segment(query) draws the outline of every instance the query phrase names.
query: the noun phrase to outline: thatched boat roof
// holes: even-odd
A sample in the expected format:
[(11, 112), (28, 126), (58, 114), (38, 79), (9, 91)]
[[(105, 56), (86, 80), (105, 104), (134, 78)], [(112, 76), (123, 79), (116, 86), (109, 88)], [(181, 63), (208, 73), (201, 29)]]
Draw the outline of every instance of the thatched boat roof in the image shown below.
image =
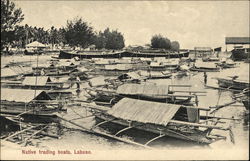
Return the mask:
[(170, 104), (164, 103), (160, 103), (147, 101), (132, 99), (126, 98), (124, 98), (116, 104), (109, 110), (106, 112), (110, 115), (114, 117), (122, 119), (127, 120), (135, 121), (143, 123), (150, 123), (155, 124), (162, 125), (166, 126), (168, 123), (174, 116), (178, 110), (181, 106), (181, 105)]
[(25, 78), (22, 83), (24, 85), (37, 85), (41, 86), (45, 85), (49, 82), (51, 82), (51, 79), (47, 76), (29, 76), (25, 77)]
[(14, 66), (13, 67), (1, 68), (1, 77), (5, 77), (16, 76), (29, 73), (32, 73), (32, 68), (28, 67)]
[(117, 90), (118, 95), (119, 94), (134, 95), (166, 95), (168, 94), (168, 86), (164, 85), (145, 84), (144, 85), (140, 84), (124, 84), (120, 86), (119, 86)]
[(106, 85), (107, 83), (105, 81), (105, 77), (103, 76), (98, 76), (100, 77), (96, 77), (89, 80), (89, 82), (90, 86), (94, 87)]
[(1, 101), (21, 102), (28, 103), (33, 100), (37, 98), (38, 97), (43, 97), (45, 99), (49, 100), (51, 99), (44, 91), (40, 90), (34, 90), (18, 89), (14, 89), (2, 88), (1, 91)]
[(116, 64), (114, 65), (105, 65), (105, 70), (128, 70), (132, 69), (132, 65), (130, 64)]

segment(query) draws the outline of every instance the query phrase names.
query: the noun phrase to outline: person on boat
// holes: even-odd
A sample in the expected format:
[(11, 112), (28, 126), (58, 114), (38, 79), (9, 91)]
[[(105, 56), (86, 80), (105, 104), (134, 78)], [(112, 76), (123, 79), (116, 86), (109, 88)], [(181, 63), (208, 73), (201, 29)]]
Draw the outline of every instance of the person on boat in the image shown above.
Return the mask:
[(207, 84), (207, 75), (205, 71), (204, 74), (204, 83)]

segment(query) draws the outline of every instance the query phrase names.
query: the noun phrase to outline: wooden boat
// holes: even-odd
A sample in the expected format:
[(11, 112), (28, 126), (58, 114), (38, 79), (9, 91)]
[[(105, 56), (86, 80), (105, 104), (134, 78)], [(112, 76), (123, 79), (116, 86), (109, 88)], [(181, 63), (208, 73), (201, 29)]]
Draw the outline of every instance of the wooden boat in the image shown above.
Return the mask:
[[(116, 104), (110, 109), (106, 111), (97, 112), (96, 110), (93, 114), (96, 116), (97, 123), (92, 129), (99, 127), (111, 128), (113, 129), (119, 125), (119, 130), (110, 135), (116, 136), (120, 135), (126, 131), (133, 129), (145, 132), (157, 134), (158, 136), (153, 138), (145, 143), (144, 145), (148, 145), (154, 141), (161, 138), (166, 137), (174, 137), (174, 138), (193, 142), (203, 144), (210, 144), (218, 140), (225, 139), (225, 136), (216, 135), (212, 135), (211, 132), (213, 129), (228, 130), (230, 129), (209, 124), (209, 119), (202, 122), (199, 115), (201, 109), (202, 110), (209, 111), (209, 108), (201, 108), (189, 106), (176, 105), (164, 103), (152, 102), (148, 101), (124, 98)], [(207, 122), (207, 124), (203, 123)]]
[(217, 66), (221, 67), (222, 69), (231, 68), (235, 68), (236, 67), (236, 63), (232, 62), (220, 62), (222, 63), (217, 63)]
[(26, 76), (23, 81), (1, 81), (1, 86), (3, 87), (14, 88), (31, 89), (38, 89), (42, 90), (55, 89), (66, 89), (70, 88), (70, 85), (66, 87), (64, 87), (64, 82), (53, 82), (50, 77), (46, 76)]
[(203, 60), (201, 61), (206, 62), (218, 62), (220, 59), (216, 57), (206, 57), (201, 59)]
[(101, 68), (100, 71), (103, 75), (110, 76), (118, 76), (124, 73), (126, 73), (132, 70), (132, 65), (130, 64), (116, 64), (114, 65), (105, 65), (104, 68)]
[(173, 73), (168, 72), (154, 71), (149, 70), (147, 71), (139, 71), (138, 73), (141, 77), (145, 77), (147, 79), (166, 79), (171, 78), (172, 74)]
[(232, 53), (231, 58), (236, 61), (241, 61), (249, 58), (250, 56), (250, 48), (243, 48), (241, 45), (240, 47), (236, 47), (231, 51)]
[(162, 50), (143, 50), (138, 52), (128, 51), (87, 51), (71, 52), (67, 51), (63, 51), (61, 50), (59, 55), (59, 59), (70, 59), (74, 57), (78, 57), (81, 59), (101, 58), (113, 58), (132, 57), (142, 57), (151, 58), (158, 57), (175, 58), (188, 57), (189, 55), (189, 51), (185, 52), (176, 53)]
[(235, 94), (234, 93), (233, 99), (239, 102), (242, 102), (244, 106), (246, 109), (247, 110), (249, 110), (249, 105), (250, 107), (249, 101), (250, 97), (249, 92), (249, 88), (247, 92), (246, 88), (244, 91), (243, 89), (243, 92)]
[(175, 58), (188, 57), (189, 55), (189, 51), (179, 52), (174, 52), (161, 49), (146, 49), (148, 50), (131, 51), (127, 51), (121, 54), (123, 58), (124, 57), (140, 57), (151, 58), (160, 57), (171, 58)]
[(220, 70), (220, 68), (215, 66), (215, 64), (213, 63), (208, 63), (204, 62), (202, 63), (195, 63), (193, 67), (190, 68), (190, 71), (206, 72), (219, 72)]
[(1, 80), (13, 80), (19, 78), (23, 76), (32, 76), (34, 74), (31, 68), (27, 67), (17, 66), (13, 66), (9, 67), (1, 68)]
[(190, 86), (188, 85), (171, 85), (167, 86), (163, 85), (160, 86), (152, 84), (123, 84), (119, 86), (118, 85), (117, 89), (110, 90), (106, 89), (106, 90), (103, 88), (99, 90), (97, 89), (93, 90), (89, 90), (95, 92), (87, 92), (92, 96), (91, 100), (97, 103), (97, 104), (109, 106), (114, 104), (116, 103), (121, 99), (125, 97), (129, 98), (133, 98), (150, 101), (177, 104), (194, 105), (192, 104), (198, 103), (198, 98), (196, 93), (204, 93), (200, 91), (191, 91), (186, 88), (190, 88)]
[(216, 78), (218, 82), (219, 87), (225, 88), (236, 89), (242, 90), (247, 89), (249, 89), (249, 81), (245, 80), (241, 80), (237, 79), (237, 76), (233, 76), (235, 77), (223, 78)]
[(193, 103), (199, 101), (197, 100), (193, 101), (195, 102), (191, 102), (192, 97), (193, 98), (197, 99), (197, 98), (194, 94), (198, 92), (203, 93), (200, 91), (191, 91), (187, 89), (191, 87), (188, 85), (165, 85), (145, 84), (124, 84), (120, 86), (117, 89), (116, 93), (123, 97), (134, 98), (151, 101), (157, 102), (161, 102), (177, 104), (187, 104), (189, 105)]
[(136, 72), (130, 72), (123, 74), (117, 77), (119, 81), (123, 82), (132, 83), (138, 83), (142, 81), (144, 81), (148, 78), (146, 77), (144, 77), (140, 75)]
[(54, 112), (63, 111), (64, 111), (62, 106), (63, 105), (57, 102), (59, 101), (53, 101), (47, 93), (41, 90), (12, 89), (2, 88), (1, 91), (1, 108), (0, 112), (1, 114), (20, 115), (24, 115), (24, 114), (28, 117), (39, 116), (50, 117), (55, 117)]

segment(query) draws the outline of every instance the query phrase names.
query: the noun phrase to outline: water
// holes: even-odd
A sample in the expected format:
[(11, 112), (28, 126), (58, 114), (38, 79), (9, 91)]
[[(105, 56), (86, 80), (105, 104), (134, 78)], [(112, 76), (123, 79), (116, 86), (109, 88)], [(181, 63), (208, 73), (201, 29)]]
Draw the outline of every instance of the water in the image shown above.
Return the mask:
[[(222, 109), (216, 112), (215, 116), (227, 117), (244, 118), (240, 121), (230, 121), (226, 120), (227, 125), (231, 125), (235, 140), (235, 144), (232, 144), (229, 139), (216, 142), (208, 146), (202, 146), (195, 144), (182, 141), (171, 138), (165, 138), (158, 141), (152, 144), (152, 146), (158, 149), (217, 149), (225, 148), (226, 149), (234, 148), (239, 149), (249, 149), (248, 143), (249, 141), (249, 122), (246, 120), (244, 120), (246, 111), (242, 103), (238, 103), (235, 105), (229, 106)], [(94, 135), (79, 131), (78, 130), (74, 131), (65, 130), (64, 134), (61, 139), (57, 140), (48, 138), (39, 142), (39, 148), (52, 149), (64, 148), (71, 149), (77, 149), (81, 148), (90, 149), (117, 149), (128, 149), (132, 150), (141, 148), (136, 147), (102, 137)], [(166, 85), (173, 84), (188, 84), (192, 85), (191, 90), (203, 90), (207, 91), (206, 96), (199, 96), (199, 107), (205, 107), (219, 105), (232, 101), (232, 93), (228, 91), (220, 91), (212, 89), (205, 88), (203, 82), (203, 73), (195, 73), (194, 75), (177, 79), (177, 78), (157, 80), (148, 80), (148, 82)], [(249, 64), (241, 62), (238, 62), (236, 68), (228, 69), (221, 70), (220, 72), (207, 72), (208, 78), (207, 84), (210, 85), (216, 86), (217, 84), (216, 80), (211, 78), (223, 76), (228, 76), (239, 75), (240, 78), (249, 80)], [(16, 56), (11, 56), (9, 57), (2, 57), (1, 62), (2, 66), (8, 62), (13, 61), (26, 61), (31, 64), (37, 61), (35, 56), (22, 56), (21, 58)], [(39, 57), (39, 63), (44, 63), (48, 61), (51, 57), (51, 55), (44, 55)], [(229, 137), (228, 131), (226, 132), (217, 130), (216, 132)], [(147, 134), (142, 134), (139, 138), (143, 136), (147, 137)]]

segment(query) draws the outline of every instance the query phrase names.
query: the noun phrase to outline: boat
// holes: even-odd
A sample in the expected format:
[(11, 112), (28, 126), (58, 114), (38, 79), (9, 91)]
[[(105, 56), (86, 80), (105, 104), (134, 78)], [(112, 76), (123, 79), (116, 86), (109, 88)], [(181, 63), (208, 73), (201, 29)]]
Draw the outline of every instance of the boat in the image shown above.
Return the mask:
[[(195, 93), (199, 92), (203, 93), (200, 91), (193, 91), (187, 90), (192, 86), (188, 85), (166, 85), (146, 84), (133, 84), (129, 83), (131, 84), (124, 84), (118, 87), (116, 91), (117, 94), (122, 97), (135, 98), (143, 100), (158, 102), (172, 103), (175, 104), (185, 104), (190, 105), (192, 97), (193, 98), (198, 99), (195, 95)], [(192, 102), (196, 102), (199, 100), (196, 100)]]
[(218, 66), (222, 68), (223, 69), (228, 68), (232, 68), (236, 67), (236, 63), (234, 61), (230, 60), (223, 60), (220, 62), (215, 64)]
[(1, 68), (1, 80), (14, 80), (19, 79), (24, 76), (31, 76), (35, 73), (33, 71), (30, 67), (14, 66), (10, 66), (12, 67), (7, 67)]
[(220, 68), (218, 67), (213, 63), (204, 62), (200, 63), (198, 62), (194, 64), (195, 65), (191, 67), (190, 70), (191, 71), (206, 72), (219, 72), (220, 70)]
[(174, 52), (162, 49), (142, 49), (144, 50), (133, 51), (129, 51), (129, 50), (123, 53), (122, 52), (122, 57), (140, 57), (151, 58), (160, 57), (164, 57), (169, 59), (170, 58), (177, 58), (188, 57), (189, 55), (189, 51), (178, 52)]
[(175, 58), (188, 57), (189, 55), (189, 51), (185, 52), (181, 52), (179, 53), (175, 52), (171, 52), (163, 50), (143, 50), (138, 52), (128, 51), (129, 50), (125, 51), (126, 50), (118, 51), (113, 50), (111, 51), (97, 51), (99, 50), (93, 51), (65, 51), (61, 50), (59, 55), (58, 58), (61, 59), (70, 59), (74, 57), (78, 57), (81, 59), (103, 58), (114, 58), (133, 57), (140, 57), (151, 58), (158, 57)]
[(150, 101), (157, 102), (169, 103), (174, 104), (179, 104), (192, 105), (198, 103), (198, 97), (197, 93), (204, 93), (201, 91), (191, 91), (187, 89), (191, 87), (192, 86), (186, 85), (172, 85), (166, 86), (166, 85), (144, 84), (139, 84), (125, 83), (127, 84), (122, 84), (117, 87), (117, 89), (114, 89), (110, 90), (106, 88), (99, 89), (89, 89), (88, 93), (93, 97), (89, 99), (93, 101), (97, 104), (100, 105), (110, 106), (116, 103), (120, 100), (125, 97), (129, 98), (133, 98)]
[(249, 89), (246, 89), (244, 90), (240, 93), (234, 94), (232, 98), (237, 101), (240, 102), (242, 102), (246, 110), (249, 110), (249, 106), (250, 106), (249, 102), (250, 96), (249, 91), (250, 93)]
[(54, 118), (57, 116), (53, 113), (60, 111), (65, 111), (63, 108), (62, 104), (57, 101), (53, 101), (49, 95), (44, 91), (40, 90), (19, 89), (15, 89), (1, 88), (1, 109), (0, 111), (1, 115), (4, 114), (14, 115), (26, 117), (26, 119), (30, 119), (33, 118), (35, 122), (37, 120), (35, 119), (44, 118)]
[(13, 88), (30, 89), (51, 90), (49, 89), (66, 89), (70, 88), (70, 85), (66, 87), (64, 86), (64, 82), (55, 82), (51, 80), (53, 79), (48, 76), (27, 76), (21, 81), (1, 81), (1, 86), (4, 87)]
[(122, 74), (116, 78), (118, 79), (118, 80), (122, 82), (131, 83), (138, 83), (142, 81), (144, 81), (148, 78), (146, 77), (144, 77), (140, 75), (136, 72), (129, 72), (127, 73)]
[(206, 62), (218, 62), (220, 59), (216, 57), (205, 57), (201, 59), (203, 60), (201, 61)]
[(231, 51), (232, 53), (231, 58), (235, 61), (240, 61), (244, 60), (249, 59), (250, 55), (250, 48), (243, 48), (243, 46), (235, 46), (235, 48)]
[(151, 71), (150, 69), (147, 71), (143, 71), (145, 70), (139, 71), (138, 70), (138, 74), (142, 77), (146, 78), (147, 79), (167, 79), (171, 78), (172, 74), (171, 72), (165, 71)]
[(133, 64), (115, 64), (113, 65), (105, 65), (104, 68), (101, 68), (100, 71), (101, 74), (107, 76), (118, 76), (124, 73), (126, 73), (133, 70), (132, 65)]
[(166, 137), (171, 137), (182, 140), (189, 141), (201, 144), (210, 144), (214, 142), (225, 138), (225, 136), (218, 135), (214, 135), (210, 132), (214, 129), (225, 130), (229, 130), (229, 128), (220, 127), (213, 124), (209, 124), (209, 120), (201, 121), (200, 116), (200, 110), (204, 110), (207, 111), (211, 109), (207, 108), (200, 108), (196, 107), (179, 105), (141, 100), (127, 98), (123, 98), (111, 108), (108, 110), (99, 112), (95, 111), (94, 114), (97, 121), (96, 125), (92, 127), (92, 129), (105, 127), (105, 129), (113, 129), (117, 128), (116, 132), (110, 135), (119, 136), (130, 129), (134, 129), (138, 131), (142, 131), (144, 133), (151, 133), (159, 135), (151, 139), (144, 144), (148, 146), (154, 141), (161, 138)]
[(237, 78), (239, 77), (236, 76), (232, 76), (234, 77), (218, 78), (220, 77), (214, 78), (217, 79), (219, 87), (226, 88), (241, 90), (249, 89), (250, 83), (249, 85), (249, 81), (245, 80), (241, 80)]

